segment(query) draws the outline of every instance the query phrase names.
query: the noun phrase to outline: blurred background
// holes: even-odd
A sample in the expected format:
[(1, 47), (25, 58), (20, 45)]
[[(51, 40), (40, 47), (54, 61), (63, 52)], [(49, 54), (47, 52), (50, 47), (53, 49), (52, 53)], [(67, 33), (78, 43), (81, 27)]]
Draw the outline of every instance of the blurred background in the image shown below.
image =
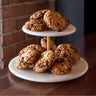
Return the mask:
[(55, 6), (55, 10), (60, 12), (63, 16), (67, 17), (71, 20), (71, 24), (72, 23), (78, 28), (76, 29), (80, 29), (77, 31), (81, 32), (80, 31), (82, 32), (78, 34), (80, 35), (78, 36), (80, 36), (81, 33), (84, 33), (84, 35), (85, 35), (96, 30), (96, 22), (95, 24), (96, 20), (96, 16), (95, 12), (96, 6), (95, 8), (96, 2), (95, 0), (92, 1), (92, 2), (89, 0), (56, 0)]

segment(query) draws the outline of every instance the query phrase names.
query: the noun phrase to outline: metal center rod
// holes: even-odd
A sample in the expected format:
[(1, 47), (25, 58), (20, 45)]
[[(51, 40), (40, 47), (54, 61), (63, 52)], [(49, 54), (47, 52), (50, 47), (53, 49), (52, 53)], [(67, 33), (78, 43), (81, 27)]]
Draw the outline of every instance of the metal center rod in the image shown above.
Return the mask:
[(50, 50), (50, 37), (47, 36), (47, 50)]

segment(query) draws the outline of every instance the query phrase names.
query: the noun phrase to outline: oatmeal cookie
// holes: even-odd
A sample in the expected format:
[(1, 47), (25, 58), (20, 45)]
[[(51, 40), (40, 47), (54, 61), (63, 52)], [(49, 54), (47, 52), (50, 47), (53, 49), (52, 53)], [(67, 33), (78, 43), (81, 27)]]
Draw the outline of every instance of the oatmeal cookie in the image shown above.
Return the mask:
[(70, 21), (68, 18), (64, 17), (65, 21), (66, 28), (68, 25), (69, 27)]
[(62, 31), (63, 30), (67, 27), (66, 26), (65, 20), (63, 16), (60, 15), (62, 14), (57, 13), (59, 12), (48, 10), (50, 11), (47, 11), (44, 15), (44, 21), (47, 25), (48, 27), (54, 30)]
[(72, 67), (72, 64), (70, 62), (66, 61), (62, 62), (55, 62), (55, 63), (51, 69), (51, 71), (50, 69), (51, 73), (55, 74), (56, 75), (63, 75), (69, 73)]
[(38, 59), (40, 55), (44, 50), (41, 46), (35, 44), (31, 44), (33, 45), (30, 45), (22, 49), (19, 54), (19, 58), (16, 64), (16, 67), (19, 69), (24, 69), (28, 67), (34, 63), (35, 63), (37, 59)]
[(56, 56), (56, 60), (59, 61), (64, 61), (66, 59), (71, 63), (73, 64), (77, 62), (80, 58), (80, 54), (79, 54), (77, 49), (73, 46), (69, 44), (61, 44), (56, 48), (55, 52)]
[(35, 19), (41, 19), (42, 17), (42, 20), (45, 13), (46, 11), (47, 13), (48, 9), (43, 9), (45, 10), (41, 10), (34, 13), (30, 16), (30, 20)]
[(29, 20), (31, 21), (27, 21), (25, 24), (26, 29), (28, 29), (32, 31), (43, 31), (47, 29), (47, 27), (44, 21), (43, 23), (43, 20)]
[(51, 50), (47, 50), (49, 51), (46, 51), (42, 53), (40, 58), (39, 59), (35, 64), (33, 67), (33, 70), (37, 72), (43, 72), (50, 68), (54, 63), (55, 61), (55, 53)]
[[(45, 49), (47, 50), (47, 38), (42, 38), (41, 41), (41, 46)], [(56, 46), (54, 42), (50, 39), (50, 49), (54, 51), (56, 48)]]

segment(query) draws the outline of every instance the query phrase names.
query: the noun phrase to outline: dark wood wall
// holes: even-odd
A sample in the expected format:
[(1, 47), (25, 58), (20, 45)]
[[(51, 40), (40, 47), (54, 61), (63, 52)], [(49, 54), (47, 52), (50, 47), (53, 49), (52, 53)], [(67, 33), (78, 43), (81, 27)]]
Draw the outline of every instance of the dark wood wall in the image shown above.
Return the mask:
[(58, 11), (64, 16), (68, 17), (71, 21), (71, 23), (75, 25), (77, 28), (77, 29), (79, 32), (79, 33), (78, 32), (79, 36), (82, 36), (79, 34), (82, 34), (82, 32), (81, 32), (82, 30), (84, 34), (87, 34), (96, 30), (96, 0), (56, 0), (56, 4), (55, 8), (56, 6), (56, 11)]
[(96, 31), (96, 0), (85, 0), (84, 4), (85, 6), (85, 8), (84, 13), (85, 11), (84, 15), (85, 13), (84, 18), (84, 26), (85, 24), (84, 30), (85, 34), (87, 34), (91, 32)]
[(75, 33), (69, 36), (64, 37), (60, 37), (60, 41), (58, 41), (62, 43), (63, 42), (73, 42), (77, 40), (79, 38), (83, 37), (84, 35), (84, 0), (56, 0), (56, 2), (55, 7), (56, 11), (60, 12), (63, 16), (69, 18), (69, 20), (70, 20), (72, 25), (74, 25), (77, 29)]

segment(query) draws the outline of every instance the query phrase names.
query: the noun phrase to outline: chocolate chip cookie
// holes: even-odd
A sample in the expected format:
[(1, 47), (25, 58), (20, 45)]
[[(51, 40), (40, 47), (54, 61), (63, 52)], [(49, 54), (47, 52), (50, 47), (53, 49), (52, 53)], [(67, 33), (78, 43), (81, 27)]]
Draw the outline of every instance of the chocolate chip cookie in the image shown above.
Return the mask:
[(54, 30), (62, 31), (63, 30), (67, 27), (66, 26), (65, 20), (63, 16), (61, 16), (61, 14), (55, 11), (48, 10), (44, 15), (44, 21), (48, 27)]
[(70, 21), (68, 18), (64, 17), (65, 21), (66, 28), (68, 25), (69, 27)]
[(45, 10), (41, 10), (34, 13), (30, 16), (30, 20), (35, 19), (41, 19), (42, 17), (42, 20), (45, 13), (46, 11), (47, 13), (48, 9), (43, 9)]
[(56, 56), (56, 60), (59, 61), (64, 61), (66, 59), (71, 63), (73, 64), (77, 62), (80, 58), (80, 54), (79, 54), (77, 49), (73, 46), (69, 44), (61, 44), (56, 48), (55, 52)]
[(28, 29), (32, 31), (43, 31), (47, 29), (47, 27), (44, 21), (43, 23), (43, 20), (38, 20), (40, 19), (36, 20), (31, 20), (26, 22), (25, 25), (26, 29)]
[[(41, 45), (46, 51), (47, 49), (47, 38), (42, 38), (41, 41)], [(56, 48), (56, 46), (54, 42), (50, 39), (50, 49), (54, 51)]]
[(35, 64), (33, 67), (33, 70), (37, 72), (43, 72), (50, 68), (54, 63), (55, 61), (55, 53), (51, 50), (47, 50), (49, 51), (46, 51), (42, 53), (40, 58), (39, 59)]
[(31, 44), (33, 45), (30, 45), (22, 49), (19, 54), (19, 58), (16, 64), (16, 67), (19, 69), (24, 69), (28, 67), (36, 62), (36, 59), (37, 61), (40, 55), (44, 50), (41, 46), (35, 44)]
[(71, 63), (67, 61), (62, 61), (64, 62), (55, 62), (55, 63), (51, 69), (51, 73), (55, 74), (56, 75), (63, 75), (69, 73), (72, 67), (72, 64)]

